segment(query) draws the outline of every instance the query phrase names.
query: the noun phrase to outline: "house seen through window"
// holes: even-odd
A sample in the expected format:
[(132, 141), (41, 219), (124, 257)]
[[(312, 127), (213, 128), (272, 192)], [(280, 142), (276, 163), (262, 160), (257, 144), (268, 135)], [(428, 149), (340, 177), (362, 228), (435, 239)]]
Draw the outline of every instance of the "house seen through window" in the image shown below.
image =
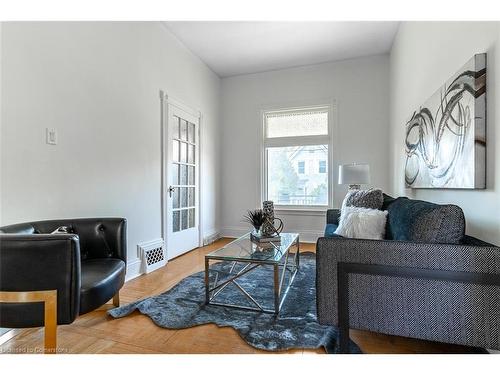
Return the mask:
[(328, 167), (330, 136), (328, 123), (329, 107), (324, 107), (264, 112), (264, 119), (264, 198), (273, 201), (276, 205), (289, 206), (327, 206), (329, 202), (329, 184)]
[(320, 160), (319, 163), (319, 173), (326, 173), (326, 161), (324, 160)]
[(298, 164), (298, 173), (300, 174), (304, 174), (305, 172), (305, 162), (303, 161), (299, 161)]

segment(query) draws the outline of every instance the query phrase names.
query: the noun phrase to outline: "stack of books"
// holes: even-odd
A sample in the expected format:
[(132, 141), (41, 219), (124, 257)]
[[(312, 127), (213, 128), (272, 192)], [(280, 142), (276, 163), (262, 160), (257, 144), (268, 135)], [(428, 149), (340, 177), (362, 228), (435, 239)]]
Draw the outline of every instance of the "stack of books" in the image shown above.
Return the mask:
[(253, 233), (251, 233), (250, 236), (251, 241), (262, 244), (263, 243), (267, 243), (272, 242), (276, 243), (281, 241), (281, 237), (278, 235), (277, 234), (272, 236), (263, 236), (259, 234), (258, 235)]

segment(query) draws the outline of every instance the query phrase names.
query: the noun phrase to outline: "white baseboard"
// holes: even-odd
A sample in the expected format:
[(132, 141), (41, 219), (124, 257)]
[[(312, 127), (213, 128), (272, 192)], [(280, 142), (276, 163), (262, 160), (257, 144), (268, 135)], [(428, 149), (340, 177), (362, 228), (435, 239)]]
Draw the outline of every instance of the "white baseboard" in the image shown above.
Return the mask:
[(210, 244), (216, 241), (221, 238), (221, 233), (215, 229), (214, 229), (206, 232), (203, 237), (203, 246), (205, 246)]
[[(287, 228), (287, 232), (299, 233), (300, 238), (300, 242), (309, 243), (316, 243), (317, 239), (325, 234), (322, 231), (308, 230), (293, 229)], [(251, 231), (248, 227), (223, 227), (221, 230), (222, 237), (237, 238)]]
[[(131, 261), (127, 263), (127, 268), (125, 282), (127, 282), (143, 274), (142, 265), (142, 261), (140, 257), (138, 257)], [(203, 245), (207, 245), (214, 242), (221, 237), (220, 232), (215, 229), (206, 232), (203, 238)], [(138, 251), (138, 256), (140, 255)]]
[(319, 238), (324, 236), (324, 232), (322, 231), (308, 230), (290, 230), (290, 232), (298, 232), (300, 236), (300, 242), (309, 243), (316, 243), (318, 239)]
[[(207, 245), (212, 243), (222, 237), (237, 238), (251, 231), (246, 227), (225, 227), (220, 230), (222, 231), (213, 230), (206, 233), (203, 238), (203, 245)], [(136, 258), (127, 264), (127, 269), (125, 281), (127, 282), (143, 274), (141, 267), (142, 263), (140, 258)], [(315, 243), (319, 237), (323, 237), (323, 232), (311, 230), (301, 230), (287, 229), (288, 232), (294, 232), (299, 233), (301, 242), (310, 243)]]
[(242, 236), (245, 234), (250, 232), (250, 229), (246, 227), (224, 227), (222, 228), (221, 229), (221, 235), (222, 237), (233, 238), (237, 238)]
[(125, 280), (125, 282), (127, 282), (139, 276), (143, 273), (141, 269), (141, 263), (142, 263), (140, 258), (137, 258), (132, 261), (128, 263), (127, 268)]

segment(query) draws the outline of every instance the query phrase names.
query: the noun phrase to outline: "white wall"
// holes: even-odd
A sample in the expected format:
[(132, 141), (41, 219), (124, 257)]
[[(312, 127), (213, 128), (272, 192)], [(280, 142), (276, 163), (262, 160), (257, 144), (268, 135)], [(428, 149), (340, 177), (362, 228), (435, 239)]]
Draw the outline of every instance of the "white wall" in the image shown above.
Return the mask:
[[(390, 104), (392, 180), (392, 190), (395, 195), (405, 195), (438, 203), (453, 203), (463, 207), (467, 221), (467, 232), (484, 240), (500, 245), (500, 133), (496, 128), (500, 123), (500, 111), (496, 110), (500, 103), (497, 91), (500, 87), (499, 22), (405, 22), (400, 25), (391, 53), (390, 62), (391, 98)], [(414, 110), (422, 104), (451, 76), (476, 53), (487, 52), (487, 189), (474, 191), (460, 190), (418, 190), (404, 189), (404, 152), (405, 124)]]
[[(248, 226), (241, 221), (246, 210), (261, 206), (260, 187), (261, 109), (318, 104), (335, 100), (337, 108), (334, 148), (335, 162), (330, 167), (334, 174), (334, 206), (338, 208), (347, 188), (336, 184), (338, 163), (370, 162), (372, 174), (372, 186), (389, 189), (389, 141), (387, 136), (389, 129), (389, 56), (374, 56), (344, 61), (226, 78), (222, 79), (222, 114), (223, 118), (222, 147), (222, 234), (229, 236), (235, 236), (248, 231)], [(325, 214), (315, 215), (288, 215), (277, 213), (285, 220), (285, 231), (299, 231), (303, 240), (313, 241), (324, 232)]]
[[(122, 216), (128, 218), (128, 257), (132, 276), (137, 270), (136, 244), (161, 237), (160, 196), (161, 167), (160, 152), (160, 111), (159, 90), (200, 110), (203, 116), (202, 163), (202, 219), (205, 237), (217, 231), (219, 198), (219, 139), (220, 79), (158, 22), (138, 22), (4, 23), (2, 35), (2, 72), (1, 203), (2, 225), (37, 219), (106, 216)], [(55, 146), (45, 145), (45, 127), (58, 129), (59, 144)]]

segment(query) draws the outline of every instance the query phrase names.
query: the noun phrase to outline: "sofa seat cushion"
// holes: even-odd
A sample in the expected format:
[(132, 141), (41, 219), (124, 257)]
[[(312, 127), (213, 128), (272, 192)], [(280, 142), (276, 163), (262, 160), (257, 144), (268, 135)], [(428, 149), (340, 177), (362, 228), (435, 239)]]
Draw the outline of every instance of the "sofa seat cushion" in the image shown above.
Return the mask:
[(119, 259), (110, 259), (103, 258), (97, 259), (85, 260), (81, 262), (81, 282), (80, 305), (80, 315), (91, 311), (101, 306), (111, 299), (119, 290), (124, 285), (126, 267), (125, 262)]
[(436, 243), (459, 244), (463, 241), (465, 234), (465, 218), (462, 209), (455, 205), (440, 205), (424, 201), (409, 199), (405, 197), (400, 197), (390, 202), (387, 206), (388, 216), (386, 232), (386, 239), (404, 241), (408, 241), (430, 243)]
[(338, 229), (338, 225), (334, 224), (327, 224), (325, 230), (324, 236), (327, 237), (342, 237), (334, 232)]

